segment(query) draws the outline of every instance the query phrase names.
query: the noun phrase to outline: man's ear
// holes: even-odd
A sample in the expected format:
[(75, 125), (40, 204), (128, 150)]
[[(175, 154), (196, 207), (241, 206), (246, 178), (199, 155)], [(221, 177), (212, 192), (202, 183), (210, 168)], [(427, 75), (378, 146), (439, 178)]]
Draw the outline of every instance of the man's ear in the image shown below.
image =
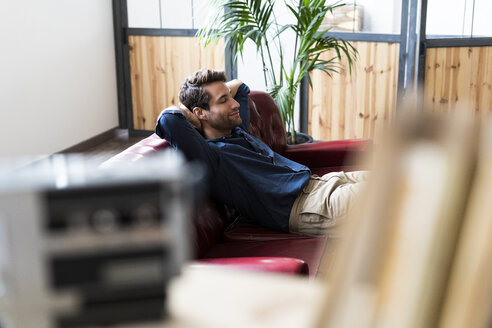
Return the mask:
[(198, 118), (198, 119), (202, 120), (206, 120), (208, 119), (207, 115), (207, 111), (204, 109), (200, 107), (195, 107), (193, 108), (193, 112)]

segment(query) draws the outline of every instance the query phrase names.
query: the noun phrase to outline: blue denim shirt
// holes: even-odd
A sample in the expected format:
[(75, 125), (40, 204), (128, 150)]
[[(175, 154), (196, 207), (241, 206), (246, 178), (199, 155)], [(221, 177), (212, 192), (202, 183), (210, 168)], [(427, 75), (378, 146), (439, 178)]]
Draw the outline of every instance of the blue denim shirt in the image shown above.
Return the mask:
[(189, 160), (198, 160), (206, 166), (210, 193), (215, 200), (233, 207), (243, 215), (266, 227), (278, 230), (289, 231), (289, 218), (292, 205), (311, 175), (310, 170), (305, 166), (290, 160), (276, 153), (260, 140), (246, 132), (249, 125), (249, 106), (248, 95), (250, 90), (247, 85), (241, 84), (234, 99), (240, 103), (241, 126), (235, 127), (229, 136), (206, 140), (186, 119), (179, 111), (167, 111), (160, 117), (156, 127), (156, 134), (165, 139), (175, 148), (181, 150)]

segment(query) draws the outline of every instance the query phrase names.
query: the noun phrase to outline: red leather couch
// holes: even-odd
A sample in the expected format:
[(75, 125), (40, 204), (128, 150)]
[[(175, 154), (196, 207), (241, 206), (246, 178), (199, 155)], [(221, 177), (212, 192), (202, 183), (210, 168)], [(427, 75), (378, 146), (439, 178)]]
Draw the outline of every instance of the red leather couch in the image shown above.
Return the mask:
[[(282, 272), (315, 276), (318, 272), (323, 250), (323, 256), (329, 258), (335, 242), (325, 237), (312, 237), (275, 231), (249, 223), (247, 219), (232, 217), (225, 207), (212, 201), (207, 201), (194, 212), (192, 220), (192, 237), (194, 257), (199, 260), (196, 265), (217, 265), (239, 267), (252, 270)], [(250, 94), (250, 123), (249, 132), (262, 140), (278, 153), (309, 167), (313, 174), (321, 175), (333, 171), (348, 171), (362, 168), (355, 164), (347, 161), (370, 149), (372, 143), (368, 140), (345, 140), (296, 145), (287, 145), (285, 132), (279, 111), (274, 101), (267, 93), (253, 90)], [(135, 161), (169, 147), (166, 141), (153, 134), (105, 162), (105, 167), (123, 161)]]

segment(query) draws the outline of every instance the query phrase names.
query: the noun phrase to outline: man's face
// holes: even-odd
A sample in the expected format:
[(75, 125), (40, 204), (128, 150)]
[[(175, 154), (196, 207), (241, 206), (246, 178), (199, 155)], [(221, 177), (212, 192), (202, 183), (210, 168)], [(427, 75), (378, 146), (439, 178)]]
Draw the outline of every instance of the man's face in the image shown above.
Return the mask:
[(242, 123), (242, 119), (239, 115), (239, 104), (231, 95), (230, 89), (226, 85), (224, 82), (217, 81), (203, 86), (210, 96), (209, 103), (209, 111), (207, 111), (207, 122), (212, 128), (218, 131), (229, 134), (232, 129)]

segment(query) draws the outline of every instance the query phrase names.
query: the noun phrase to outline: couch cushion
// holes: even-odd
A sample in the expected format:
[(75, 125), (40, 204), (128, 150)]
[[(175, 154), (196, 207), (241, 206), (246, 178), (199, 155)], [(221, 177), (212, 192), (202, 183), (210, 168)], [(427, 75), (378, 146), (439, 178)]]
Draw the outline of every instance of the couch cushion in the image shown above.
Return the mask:
[(222, 242), (222, 236), (224, 229), (231, 223), (230, 215), (224, 206), (210, 200), (194, 208), (191, 218), (191, 226), (189, 230), (191, 231), (191, 245), (193, 258), (200, 258), (204, 256), (211, 247), (218, 243)]
[(300, 235), (274, 230), (260, 226), (243, 217), (239, 217), (231, 224), (227, 228), (224, 232), (224, 241), (266, 241), (270, 240), (293, 239), (302, 239), (309, 238), (311, 237)]

